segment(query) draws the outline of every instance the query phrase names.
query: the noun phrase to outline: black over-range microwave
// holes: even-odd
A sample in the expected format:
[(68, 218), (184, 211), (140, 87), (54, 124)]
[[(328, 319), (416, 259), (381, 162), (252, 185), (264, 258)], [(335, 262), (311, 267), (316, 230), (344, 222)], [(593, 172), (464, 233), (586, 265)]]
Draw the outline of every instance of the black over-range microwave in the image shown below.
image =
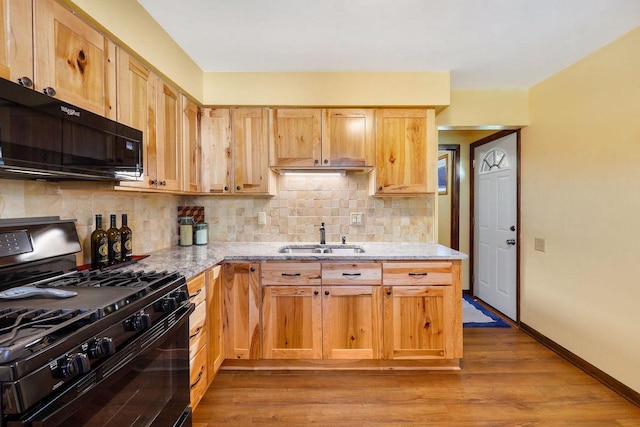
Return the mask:
[(141, 131), (119, 123), (4, 79), (0, 79), (0, 178), (56, 180), (105, 180), (109, 181), (132, 180), (141, 180), (143, 171), (143, 135)]

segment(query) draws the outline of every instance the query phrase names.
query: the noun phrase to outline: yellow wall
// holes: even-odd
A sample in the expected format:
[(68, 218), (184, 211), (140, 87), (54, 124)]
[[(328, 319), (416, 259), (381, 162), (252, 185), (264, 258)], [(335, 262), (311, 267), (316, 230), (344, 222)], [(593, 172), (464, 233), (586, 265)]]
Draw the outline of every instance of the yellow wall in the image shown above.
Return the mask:
[(437, 106), (449, 104), (450, 72), (330, 72), (280, 73), (213, 73), (209, 72), (204, 74), (204, 105), (258, 105), (311, 106), (320, 105), (343, 106)]
[(438, 114), (436, 121), (439, 127), (443, 126), (464, 129), (472, 129), (487, 126), (498, 126), (502, 128), (519, 128), (529, 123), (528, 89), (488, 89), (486, 90), (451, 90), (451, 105)]
[(161, 73), (198, 101), (202, 101), (203, 87), (203, 72), (166, 32), (146, 11), (136, 0), (61, 0), (73, 9), (79, 9), (100, 25), (115, 37), (139, 55)]
[[(640, 254), (640, 198), (637, 188), (640, 180), (640, 33), (639, 28), (530, 89), (530, 126), (522, 131), (521, 320), (525, 323), (635, 390), (640, 392), (640, 341), (638, 330), (640, 323), (640, 281), (638, 277)], [(534, 237), (546, 238), (546, 253), (534, 251)]]

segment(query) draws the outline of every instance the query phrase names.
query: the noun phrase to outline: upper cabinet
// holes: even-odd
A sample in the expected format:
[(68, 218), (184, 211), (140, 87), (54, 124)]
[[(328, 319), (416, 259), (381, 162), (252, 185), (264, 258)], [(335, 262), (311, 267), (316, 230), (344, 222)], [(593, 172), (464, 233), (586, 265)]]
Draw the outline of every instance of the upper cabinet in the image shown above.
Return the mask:
[(363, 167), (372, 167), (374, 158), (374, 109), (315, 109), (272, 109), (271, 150), (271, 167), (302, 168), (327, 167), (338, 168)]
[(202, 156), (200, 144), (199, 131), (200, 110), (197, 104), (183, 95), (181, 95), (182, 101), (182, 139), (184, 146), (183, 173), (183, 190), (186, 192), (198, 192), (202, 189), (201, 176), (201, 160)]
[(179, 92), (161, 80), (158, 85), (157, 96), (157, 175), (155, 184), (159, 188), (164, 190), (179, 191), (182, 189), (182, 162), (183, 154), (182, 131), (182, 117), (181, 100)]
[(109, 118), (115, 118), (116, 112), (112, 105), (115, 101), (115, 45), (100, 33), (63, 6), (52, 0), (39, 0), (34, 3), (34, 21), (36, 30), (34, 40), (34, 88), (77, 106)]
[(201, 124), (203, 163), (203, 191), (213, 194), (250, 194), (259, 195), (272, 194), (275, 188), (273, 180), (273, 174), (269, 169), (268, 154), (269, 113), (267, 109), (259, 108), (205, 108), (202, 113)]
[(376, 114), (376, 143), (375, 182), (373, 186), (376, 195), (411, 194), (423, 194), (435, 191), (435, 152), (437, 144), (435, 130), (435, 113), (433, 109), (377, 109)]
[(0, 77), (16, 82), (23, 82), (27, 86), (34, 80), (33, 57), (33, 11), (31, 2), (22, 0), (0, 0)]

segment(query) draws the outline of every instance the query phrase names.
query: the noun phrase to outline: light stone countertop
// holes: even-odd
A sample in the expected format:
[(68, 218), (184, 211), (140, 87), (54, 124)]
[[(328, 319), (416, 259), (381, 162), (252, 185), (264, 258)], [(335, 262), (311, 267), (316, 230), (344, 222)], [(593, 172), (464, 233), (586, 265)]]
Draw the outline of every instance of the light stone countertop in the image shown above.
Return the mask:
[[(284, 261), (293, 260), (316, 261), (357, 260), (376, 261), (399, 260), (411, 261), (436, 260), (462, 260), (467, 258), (466, 254), (438, 244), (418, 243), (394, 243), (358, 242), (350, 243), (346, 246), (360, 246), (364, 249), (364, 253), (337, 254), (333, 253), (309, 254), (278, 253), (279, 248), (289, 245), (312, 245), (316, 243), (292, 242), (228, 242), (226, 243), (212, 243), (200, 246), (196, 245), (185, 247), (176, 246), (152, 252), (150, 256), (135, 264), (135, 269), (178, 271), (188, 279), (211, 267), (224, 261)], [(341, 246), (340, 244), (330, 243), (331, 246)]]

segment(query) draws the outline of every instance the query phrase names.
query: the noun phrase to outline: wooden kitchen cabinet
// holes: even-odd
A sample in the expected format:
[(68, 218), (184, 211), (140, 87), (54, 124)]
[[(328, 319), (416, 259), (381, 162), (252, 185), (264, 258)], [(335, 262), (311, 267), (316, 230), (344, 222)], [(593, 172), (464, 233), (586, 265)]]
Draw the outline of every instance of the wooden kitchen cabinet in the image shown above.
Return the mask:
[(191, 383), (190, 390), (191, 407), (195, 408), (202, 397), (208, 386), (207, 357), (207, 353), (208, 349), (207, 342), (208, 333), (207, 329), (206, 274), (203, 272), (192, 278), (187, 281), (187, 285), (189, 292), (190, 300), (196, 306), (189, 319), (189, 343), (190, 373)]
[(181, 169), (183, 174), (183, 192), (199, 192), (202, 188), (201, 175), (202, 177), (201, 164), (202, 155), (199, 134), (199, 123), (200, 117), (198, 105), (192, 100), (181, 94), (182, 118), (182, 141), (184, 148), (184, 157)]
[(259, 108), (203, 108), (201, 122), (201, 131), (203, 162), (203, 191), (213, 194), (223, 194), (270, 195), (274, 194), (275, 186), (273, 173), (268, 166), (268, 110)]
[(262, 304), (263, 338), (263, 357), (267, 359), (322, 359), (322, 299), (320, 295), (321, 287), (321, 263), (304, 263), (276, 262), (263, 264), (261, 270), (261, 280), (263, 295)]
[(32, 82), (34, 78), (33, 43), (33, 7), (31, 1), (17, 0), (0, 0), (0, 77), (17, 83), (26, 76)]
[(310, 108), (292, 109), (272, 109), (271, 148), (271, 167), (295, 168), (333, 167), (333, 168), (372, 167), (374, 159), (374, 109), (314, 109)]
[(158, 189), (173, 191), (180, 191), (182, 187), (182, 173), (181, 169), (183, 160), (182, 125), (182, 112), (180, 95), (178, 91), (160, 79), (157, 86), (157, 119), (156, 124), (157, 146), (156, 160), (157, 168), (157, 177), (150, 183)]
[(208, 346), (208, 360), (207, 373), (208, 371), (207, 383), (210, 384), (215, 376), (225, 358), (224, 349), (224, 296), (222, 278), (222, 266), (219, 265), (214, 267), (207, 272), (207, 292), (206, 296), (207, 312), (207, 322), (206, 326), (209, 333), (207, 344)]
[(118, 184), (123, 188), (157, 188), (153, 182), (157, 180), (157, 160), (158, 154), (156, 128), (156, 90), (159, 79), (149, 69), (123, 49), (117, 49), (118, 64), (117, 95), (117, 121), (143, 131), (143, 178), (139, 181), (123, 181)]
[(116, 85), (116, 75), (115, 44), (69, 10), (53, 0), (39, 0), (34, 2), (34, 74), (34, 89), (40, 91), (53, 89), (57, 98), (105, 117), (115, 119)]
[(386, 359), (457, 359), (462, 357), (462, 322), (460, 290), (460, 261), (452, 262), (389, 262), (383, 263), (384, 353)]
[(376, 195), (399, 195), (422, 194), (435, 192), (435, 172), (437, 152), (437, 147), (435, 121), (435, 113), (433, 109), (377, 109), (376, 114), (376, 139), (375, 182), (371, 185)]
[(230, 263), (223, 266), (225, 337), (225, 357), (229, 359), (259, 359), (261, 354), (260, 313), (261, 306), (260, 279), (260, 266), (256, 263)]

